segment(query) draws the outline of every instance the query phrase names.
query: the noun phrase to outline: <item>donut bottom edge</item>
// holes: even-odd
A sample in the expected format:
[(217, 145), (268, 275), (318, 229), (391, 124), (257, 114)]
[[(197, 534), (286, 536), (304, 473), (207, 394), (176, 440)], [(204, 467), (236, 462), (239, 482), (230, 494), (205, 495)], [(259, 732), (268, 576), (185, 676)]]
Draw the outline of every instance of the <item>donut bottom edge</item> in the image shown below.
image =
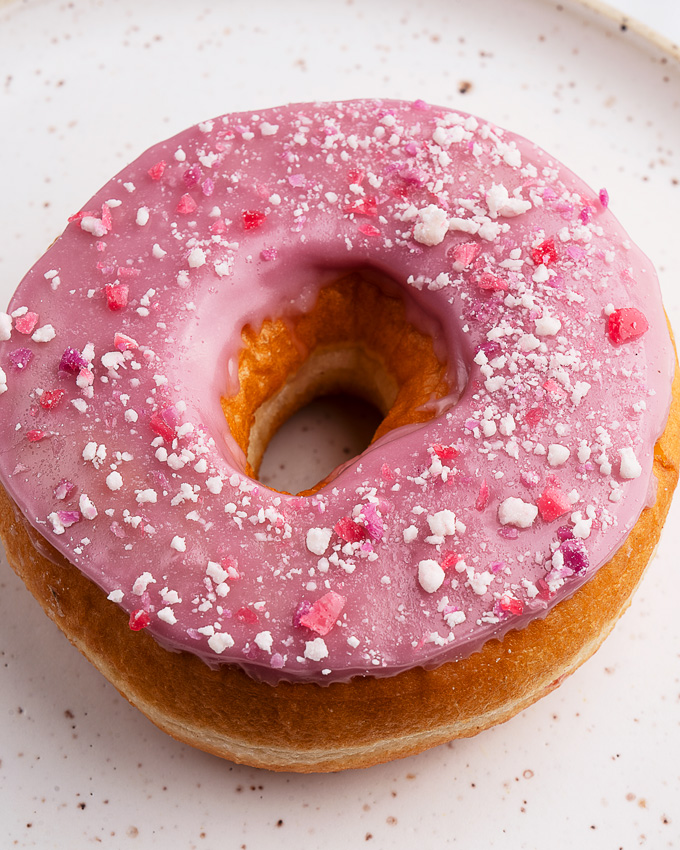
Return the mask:
[(348, 682), (321, 686), (311, 683), (281, 683), (275, 686), (253, 680), (235, 666), (211, 669), (195, 655), (165, 651), (148, 633), (130, 631), (126, 613), (107, 600), (103, 592), (41, 538), (36, 549), (36, 533), (0, 485), (0, 534), (11, 566), (64, 634), (132, 704), (136, 705), (156, 726), (180, 741), (234, 762), (272, 770), (308, 773), (367, 767), (413, 754), (460, 737), (468, 737), (507, 720), (553, 690), (596, 651), (627, 608), (658, 542), (678, 478), (680, 459), (680, 374), (676, 365), (672, 404), (666, 427), (655, 447), (654, 470), (658, 483), (656, 503), (645, 510), (615, 555), (574, 595), (555, 606), (546, 617), (488, 643), (476, 654), (431, 670), (414, 668), (387, 678), (357, 677)]

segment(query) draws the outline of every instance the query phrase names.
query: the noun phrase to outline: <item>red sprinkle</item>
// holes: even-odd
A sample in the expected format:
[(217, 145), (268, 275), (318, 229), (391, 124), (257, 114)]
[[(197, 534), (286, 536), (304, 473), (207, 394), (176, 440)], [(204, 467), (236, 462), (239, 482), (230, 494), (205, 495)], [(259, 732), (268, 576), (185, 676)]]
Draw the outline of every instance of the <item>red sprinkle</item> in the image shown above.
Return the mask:
[(500, 608), (504, 611), (513, 614), (518, 615), (522, 613), (524, 608), (523, 603), (518, 599), (506, 593), (501, 596), (500, 603)]
[(35, 429), (33, 430), (29, 430), (26, 435), (29, 442), (37, 442), (49, 437), (50, 433)]
[(527, 424), (530, 428), (534, 428), (539, 424), (546, 414), (546, 411), (541, 407), (536, 407), (529, 410), (524, 417)]
[(558, 260), (558, 256), (555, 245), (554, 240), (551, 238), (545, 240), (533, 249), (532, 248), (531, 255), (532, 259), (536, 265), (544, 265), (549, 266), (553, 264)]
[(134, 268), (129, 266), (121, 267), (119, 266), (117, 269), (117, 274), (119, 278), (138, 278), (141, 274), (141, 269)]
[(446, 446), (439, 444), (434, 444), (431, 448), (436, 455), (442, 460), (449, 460), (458, 457), (460, 453), (458, 449), (453, 446)]
[(453, 552), (449, 552), (451, 553), (447, 553), (441, 563), (441, 567), (445, 572), (455, 567), (459, 560), (461, 560), (461, 556)]
[(108, 306), (111, 311), (118, 311), (124, 309), (128, 303), (129, 288), (128, 284), (120, 283), (108, 284), (104, 287)]
[(464, 268), (468, 268), (480, 252), (481, 248), (476, 242), (467, 242), (456, 246), (452, 253), (452, 258), (455, 263), (459, 264)]
[(242, 214), (243, 225), (245, 230), (252, 230), (262, 225), (266, 218), (265, 213), (255, 210), (244, 210)]
[(545, 522), (552, 522), (567, 513), (571, 508), (571, 503), (566, 495), (557, 487), (547, 487), (538, 499), (536, 503), (541, 517)]
[(614, 310), (609, 316), (607, 330), (610, 340), (615, 344), (619, 344), (634, 341), (641, 337), (649, 328), (648, 322), (644, 314), (636, 308), (632, 307), (627, 307)]
[(361, 215), (372, 216), (377, 215), (377, 199), (373, 196), (369, 196), (357, 201), (356, 202), (345, 207), (345, 212)]
[(57, 406), (65, 395), (65, 391), (60, 389), (56, 389), (52, 390), (44, 391), (40, 399), (40, 406), (47, 410), (51, 410)]
[(84, 210), (72, 215), (68, 219), (69, 223), (75, 222), (79, 222), (85, 217), (97, 217), (98, 214), (97, 211), (88, 211)]
[(122, 333), (116, 332), (114, 335), (114, 347), (122, 352), (126, 350), (137, 349), (139, 345), (136, 340)]
[(343, 517), (335, 524), (334, 529), (335, 533), (343, 540), (350, 543), (360, 542), (366, 539), (368, 535), (367, 531), (365, 527), (357, 523), (349, 517)]
[(142, 609), (139, 609), (131, 612), (129, 620), (129, 628), (134, 631), (139, 631), (147, 627), (150, 622), (150, 617), (148, 613)]
[(197, 209), (197, 205), (193, 198), (188, 194), (183, 194), (176, 208), (176, 212), (183, 214), (188, 214), (192, 213)]
[(236, 613), (236, 618), (241, 622), (248, 624), (254, 624), (258, 622), (258, 618), (256, 613), (250, 609), (246, 607), (240, 607)]
[(162, 160), (153, 166), (148, 170), (148, 174), (152, 180), (156, 181), (160, 180), (163, 175), (164, 171), (166, 167), (166, 161)]
[(176, 435), (175, 430), (165, 422), (159, 414), (154, 414), (150, 420), (150, 426), (153, 432), (160, 436), (169, 443), (173, 441)]
[(376, 227), (370, 224), (361, 224), (358, 229), (361, 233), (367, 236), (375, 237), (380, 235), (380, 230)]

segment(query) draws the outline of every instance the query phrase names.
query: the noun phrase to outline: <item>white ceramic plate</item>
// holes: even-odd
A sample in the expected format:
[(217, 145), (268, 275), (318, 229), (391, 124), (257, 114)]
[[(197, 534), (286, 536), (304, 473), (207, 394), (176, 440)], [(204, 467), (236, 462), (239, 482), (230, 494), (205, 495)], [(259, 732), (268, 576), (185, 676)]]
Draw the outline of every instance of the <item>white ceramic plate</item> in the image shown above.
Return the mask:
[[(418, 97), (478, 113), (530, 137), (556, 154), (595, 187), (608, 187), (614, 211), (659, 268), (669, 315), (680, 328), (680, 160), (680, 67), (663, 45), (577, 3), (534, 0), (397, 0), (393, 2), (262, 0), (258, 3), (84, 0), (72, 3), (30, 0), (0, 5), (0, 303), (5, 304), (18, 280), (92, 191), (146, 146), (196, 121), (227, 111), (305, 100), (367, 96)], [(678, 699), (680, 677), (677, 554), (680, 543), (680, 499), (636, 601), (601, 651), (556, 692), (502, 727), (388, 766), (321, 777), (278, 775), (231, 765), (171, 741), (128, 705), (61, 636), (2, 560), (0, 569), (0, 847), (78, 848), (101, 842), (106, 846), (264, 848), (419, 847), (616, 848), (680, 846), (680, 733)], [(676, 25), (678, 8), (665, 4)]]

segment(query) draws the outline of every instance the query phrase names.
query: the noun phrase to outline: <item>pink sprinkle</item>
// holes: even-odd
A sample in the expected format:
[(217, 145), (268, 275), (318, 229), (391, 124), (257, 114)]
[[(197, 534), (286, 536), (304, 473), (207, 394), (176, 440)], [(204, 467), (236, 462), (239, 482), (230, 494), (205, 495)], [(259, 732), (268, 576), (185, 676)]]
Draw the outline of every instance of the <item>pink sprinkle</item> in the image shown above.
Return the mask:
[(506, 539), (515, 539), (518, 537), (519, 533), (518, 529), (510, 526), (505, 526), (498, 529), (498, 535)]
[(274, 247), (269, 247), (271, 248), (266, 248), (261, 251), (260, 257), (264, 262), (276, 260), (278, 256), (278, 250)]
[(288, 177), (288, 181), (291, 186), (297, 188), (305, 188), (307, 184), (307, 178), (302, 174), (297, 173)]
[(83, 218), (88, 217), (97, 217), (98, 214), (97, 211), (81, 211), (77, 213), (72, 215), (68, 219), (68, 223), (76, 222), (80, 222)]
[(27, 348), (18, 348), (9, 353), (9, 359), (13, 367), (17, 370), (22, 370), (29, 364), (33, 357), (33, 352)]
[(166, 167), (166, 161), (162, 160), (152, 166), (148, 171), (148, 175), (155, 181), (159, 181), (162, 177)]
[(240, 580), (241, 575), (238, 569), (237, 561), (233, 558), (229, 556), (225, 556), (220, 562), (222, 567), (227, 571), (228, 577), (231, 580)]
[(546, 522), (552, 522), (567, 513), (571, 508), (571, 503), (568, 498), (559, 487), (547, 487), (536, 502), (541, 518)]
[(104, 289), (109, 309), (113, 311), (118, 311), (123, 309), (128, 305), (129, 285), (125, 283), (118, 283), (114, 284), (107, 284)]
[(243, 226), (246, 231), (258, 228), (264, 223), (266, 216), (263, 212), (255, 210), (244, 210), (242, 213)]
[(57, 486), (54, 491), (54, 497), (60, 500), (64, 500), (75, 488), (75, 485), (67, 479), (62, 479)]
[(644, 314), (636, 308), (632, 307), (627, 307), (615, 310), (609, 315), (607, 330), (610, 340), (615, 344), (619, 344), (634, 341), (641, 337), (649, 328), (648, 322)]
[(487, 272), (485, 272), (477, 278), (476, 282), (480, 289), (487, 291), (504, 291), (508, 289), (508, 282)]
[(381, 517), (377, 514), (376, 507), (372, 504), (367, 504), (362, 508), (361, 512), (367, 532), (373, 540), (382, 540), (384, 533), (384, 523)]
[(599, 193), (599, 200), (603, 208), (607, 208), (609, 204), (609, 194), (606, 188), (602, 188)]
[(490, 492), (489, 487), (485, 479), (481, 483), (475, 506), (477, 511), (484, 511), (489, 502)]
[(554, 594), (551, 592), (547, 583), (544, 578), (539, 578), (536, 583), (536, 586), (538, 590), (538, 597), (544, 601), (548, 601)]
[(396, 480), (396, 475), (386, 462), (381, 469), (381, 477), (387, 481), (392, 481)]
[(335, 533), (343, 540), (350, 543), (360, 542), (366, 539), (368, 535), (366, 528), (356, 522), (349, 517), (343, 517), (335, 524), (334, 529)]
[(65, 391), (61, 389), (55, 389), (53, 390), (44, 391), (40, 398), (40, 404), (43, 409), (50, 410), (56, 407), (61, 401), (65, 394)]
[(209, 197), (213, 194), (214, 190), (214, 181), (210, 178), (206, 178), (203, 182), (201, 186), (202, 191), (204, 196)]
[(313, 604), (308, 600), (303, 599), (299, 602), (293, 617), (293, 626), (296, 628), (303, 628), (302, 618), (309, 614)]
[(66, 528), (71, 526), (76, 523), (80, 521), (81, 516), (79, 511), (58, 511), (57, 515), (62, 525)]
[(418, 99), (413, 102), (413, 108), (420, 111), (430, 111), (430, 106), (426, 102), (420, 99)]
[(107, 233), (111, 231), (113, 223), (112, 218), (111, 210), (107, 203), (102, 205), (101, 221)]
[(129, 628), (134, 631), (139, 631), (147, 627), (151, 621), (148, 613), (142, 609), (138, 609), (138, 610), (131, 612), (129, 620)]
[(300, 624), (305, 627), (313, 631), (317, 634), (323, 636), (329, 633), (333, 628), (346, 603), (346, 598), (332, 591), (330, 591), (312, 604), (308, 612), (300, 617)]
[(176, 212), (183, 214), (188, 214), (192, 213), (197, 209), (197, 205), (193, 198), (188, 194), (183, 194), (176, 208)]
[(365, 237), (366, 236), (380, 236), (380, 232), (377, 227), (371, 224), (359, 224), (359, 233), (363, 233)]
[(270, 666), (275, 669), (280, 669), (284, 667), (285, 661), (283, 656), (279, 653), (273, 653), (270, 660)]
[(14, 325), (17, 331), (25, 335), (30, 335), (33, 331), (38, 321), (38, 314), (32, 312), (28, 312), (21, 316), (15, 319)]
[(225, 223), (222, 218), (218, 218), (209, 228), (211, 233), (216, 234), (222, 234), (226, 232), (227, 228)]
[(481, 248), (476, 242), (468, 242), (456, 245), (451, 254), (450, 259), (464, 268), (469, 267), (479, 254)]
[(120, 351), (137, 349), (139, 346), (136, 340), (122, 333), (116, 332), (114, 335), (114, 347)]
[(345, 212), (349, 214), (355, 214), (369, 216), (377, 216), (377, 201), (375, 197), (371, 196), (368, 196), (363, 199), (356, 202), (345, 207)]
[(117, 267), (117, 273), (118, 277), (125, 279), (134, 278), (138, 278), (141, 274), (141, 269), (126, 266), (124, 267)]

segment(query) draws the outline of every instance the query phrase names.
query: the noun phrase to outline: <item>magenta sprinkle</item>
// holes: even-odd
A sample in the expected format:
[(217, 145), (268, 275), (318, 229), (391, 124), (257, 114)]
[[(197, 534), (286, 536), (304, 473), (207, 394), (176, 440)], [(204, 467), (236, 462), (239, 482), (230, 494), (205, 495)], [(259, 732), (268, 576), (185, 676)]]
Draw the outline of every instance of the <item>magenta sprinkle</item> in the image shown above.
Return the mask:
[(609, 194), (606, 188), (602, 188), (599, 193), (599, 200), (601, 204), (604, 208), (607, 208), (609, 204)]
[(557, 535), (559, 540), (563, 542), (563, 541), (574, 538), (571, 527), (567, 526), (562, 526), (557, 529)]
[(260, 257), (264, 262), (276, 260), (278, 256), (278, 251), (274, 246), (269, 248), (265, 248), (260, 252)]
[(378, 516), (375, 506), (371, 504), (366, 504), (361, 511), (366, 529), (370, 537), (374, 540), (382, 540), (384, 533), (384, 524), (382, 518)]
[(563, 554), (565, 566), (572, 570), (578, 574), (585, 572), (589, 566), (589, 561), (586, 549), (582, 541), (576, 538), (566, 540), (560, 545), (559, 550)]
[(20, 370), (24, 369), (30, 362), (33, 357), (33, 353), (30, 349), (24, 348), (19, 348), (9, 353), (9, 359), (15, 369)]
[(61, 358), (58, 369), (59, 372), (72, 373), (74, 374), (80, 371), (81, 368), (88, 368), (89, 364), (78, 350), (69, 346), (65, 350)]
[(293, 626), (296, 628), (303, 628), (302, 620), (310, 611), (312, 607), (312, 603), (308, 600), (301, 600), (293, 616)]
[(498, 535), (506, 539), (515, 539), (519, 536), (519, 532), (517, 528), (506, 526), (498, 529)]
[(183, 180), (187, 188), (192, 188), (198, 184), (202, 176), (202, 171), (199, 165), (195, 165), (186, 170), (183, 175)]
[(203, 182), (201, 188), (204, 196), (209, 197), (213, 194), (214, 190), (214, 182), (211, 178), (206, 178)]

